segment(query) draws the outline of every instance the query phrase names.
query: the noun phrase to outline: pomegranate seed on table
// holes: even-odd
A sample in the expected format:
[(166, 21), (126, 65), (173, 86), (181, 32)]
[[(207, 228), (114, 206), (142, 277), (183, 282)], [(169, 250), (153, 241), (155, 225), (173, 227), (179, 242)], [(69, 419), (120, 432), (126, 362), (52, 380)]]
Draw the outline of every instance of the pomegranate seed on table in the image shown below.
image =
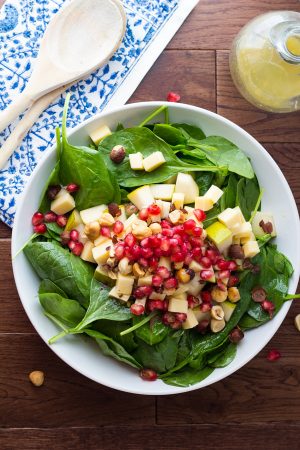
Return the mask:
[(159, 215), (161, 213), (161, 209), (158, 205), (154, 204), (151, 205), (147, 208), (148, 212), (148, 214), (153, 215)]
[(79, 232), (76, 230), (74, 229), (70, 231), (70, 238), (71, 240), (76, 242), (77, 240), (78, 242), (79, 236)]
[(41, 223), (37, 225), (36, 225), (33, 227), (34, 233), (41, 234), (42, 234), (46, 233), (47, 229), (46, 225), (42, 223)]
[(116, 221), (113, 226), (113, 232), (118, 235), (119, 234), (123, 232), (124, 228), (124, 224), (120, 221)]
[(111, 236), (111, 232), (109, 227), (107, 226), (101, 226), (100, 231), (100, 233), (102, 236), (110, 238)]
[(150, 369), (142, 369), (140, 372), (140, 376), (143, 380), (148, 381), (153, 381), (157, 380), (158, 376), (156, 372), (154, 370)]
[(168, 279), (171, 275), (170, 270), (163, 266), (159, 266), (156, 271), (156, 274), (160, 276), (160, 277), (164, 279)]
[(32, 217), (32, 221), (31, 221), (33, 226), (36, 226), (42, 224), (44, 221), (44, 216), (43, 214), (39, 212), (35, 212)]
[(80, 256), (83, 250), (84, 246), (81, 242), (77, 242), (71, 241), (69, 242), (74, 242), (75, 245), (73, 246), (72, 250), (71, 250), (74, 255), (76, 256)]
[(276, 349), (272, 349), (268, 352), (267, 357), (267, 359), (272, 362), (277, 360), (281, 357), (281, 353), (277, 350)]
[(152, 285), (156, 287), (160, 287), (161, 286), (163, 282), (163, 278), (161, 276), (157, 275), (153, 275), (152, 278)]
[(57, 214), (51, 211), (50, 211), (46, 213), (45, 214), (44, 219), (46, 223), (52, 223), (56, 222), (57, 218)]
[(193, 212), (193, 213), (197, 219), (198, 221), (202, 222), (206, 219), (206, 215), (204, 211), (199, 209), (195, 209)]
[(61, 227), (62, 228), (64, 228), (66, 226), (68, 218), (64, 215), (58, 215), (56, 219), (56, 221), (57, 225)]
[(130, 308), (131, 313), (137, 316), (144, 314), (145, 309), (143, 305), (139, 304), (132, 304)]
[(77, 184), (73, 183), (70, 184), (69, 183), (66, 187), (66, 190), (70, 193), (77, 192), (79, 190), (79, 186)]
[(170, 91), (167, 95), (167, 101), (170, 102), (179, 102), (181, 98), (179, 94), (172, 91)]
[(143, 208), (139, 213), (139, 219), (146, 221), (147, 221), (147, 220), (149, 217), (149, 213), (147, 208)]

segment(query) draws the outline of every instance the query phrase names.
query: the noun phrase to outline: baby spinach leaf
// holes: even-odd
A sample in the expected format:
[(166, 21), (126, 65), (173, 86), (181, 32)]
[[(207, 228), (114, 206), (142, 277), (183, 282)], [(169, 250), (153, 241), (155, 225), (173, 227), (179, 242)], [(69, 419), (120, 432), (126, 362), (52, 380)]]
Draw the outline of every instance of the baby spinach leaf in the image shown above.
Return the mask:
[(257, 203), (257, 199), (259, 198), (260, 194), (260, 190), (258, 182), (256, 177), (249, 179), (244, 178), (240, 179), (237, 185), (237, 192), (236, 203), (241, 209), (244, 216), (247, 221), (250, 219), (252, 211), (253, 211)]
[(59, 175), (60, 167), (60, 161), (58, 160), (55, 165), (45, 185), (41, 195), (40, 204), (38, 210), (43, 213), (44, 213), (50, 210), (50, 205), (51, 201), (48, 199), (47, 194), (47, 190), (50, 185), (60, 185), (61, 183)]
[(62, 128), (62, 147), (59, 171), (59, 177), (63, 185), (66, 185), (70, 183), (74, 183), (80, 186), (79, 190), (76, 194), (76, 207), (80, 210), (92, 207), (104, 203), (114, 202), (119, 203), (121, 197), (119, 187), (113, 175), (109, 173), (104, 161), (103, 155), (96, 150), (86, 147), (79, 147), (71, 145), (68, 141), (66, 131), (66, 120), (69, 98), (68, 96), (65, 103)]
[(180, 130), (183, 135), (186, 139), (192, 138), (197, 140), (201, 140), (206, 138), (206, 136), (202, 130), (202, 129), (194, 125), (183, 123), (173, 123), (172, 126)]
[(220, 207), (221, 211), (225, 210), (227, 208), (234, 208), (236, 205), (237, 189), (238, 181), (238, 177), (234, 174), (233, 173), (229, 175), (227, 184), (224, 190), (224, 194), (222, 196), (220, 200)]
[(213, 183), (215, 173), (211, 172), (197, 172), (195, 175), (195, 180), (197, 184), (199, 187), (199, 195), (202, 196), (204, 195)]
[(262, 325), (262, 322), (259, 322), (252, 317), (247, 314), (249, 313), (246, 313), (241, 319), (238, 325), (241, 329), (245, 330), (260, 327), (258, 326)]
[(209, 365), (214, 368), (221, 368), (225, 367), (231, 363), (234, 359), (236, 355), (237, 351), (237, 345), (232, 343), (228, 344), (225, 349), (220, 352), (214, 360), (209, 362)]
[(164, 382), (169, 385), (181, 387), (187, 387), (193, 385), (202, 381), (210, 375), (214, 370), (214, 368), (208, 366), (201, 369), (186, 368), (180, 372), (174, 373), (168, 376), (163, 378)]
[(129, 352), (131, 352), (135, 350), (137, 346), (135, 339), (134, 333), (130, 333), (123, 336), (120, 333), (128, 328), (128, 323), (124, 322), (115, 321), (107, 320), (100, 320), (92, 324), (94, 329), (101, 332), (110, 337), (114, 340), (120, 344)]
[(229, 171), (250, 179), (254, 177), (254, 171), (246, 155), (234, 144), (225, 138), (218, 136), (210, 136), (200, 141), (193, 139), (188, 140), (188, 145), (199, 148), (204, 152), (209, 160), (218, 166), (227, 166)]
[(54, 283), (50, 280), (48, 279), (44, 279), (40, 284), (38, 293), (40, 294), (49, 293), (54, 293), (58, 294), (63, 297), (67, 298), (67, 296), (64, 291), (60, 288)]
[(74, 327), (81, 321), (85, 314), (85, 310), (77, 301), (62, 297), (62, 296), (56, 293), (39, 293), (39, 300), (45, 312), (59, 320), (63, 324), (68, 327)]
[(25, 247), (24, 252), (29, 261), (36, 272), (41, 279), (49, 279), (65, 292), (67, 296), (80, 302), (82, 305), (87, 307), (89, 303), (91, 279), (93, 279), (94, 271), (91, 265), (85, 262), (80, 258), (73, 256), (68, 250), (63, 248), (55, 242), (42, 242), (36, 241), (30, 243)]
[(204, 223), (204, 227), (206, 228), (210, 225), (217, 220), (218, 216), (219, 215), (221, 211), (219, 205), (215, 205), (212, 209), (207, 212), (206, 213), (206, 218), (203, 223)]
[[(157, 317), (153, 317), (151, 321), (145, 324), (141, 328), (136, 329), (135, 333), (137, 337), (141, 339), (148, 344), (151, 345), (157, 344), (163, 340), (169, 333), (169, 327), (165, 326)], [(137, 316), (133, 318), (133, 324), (140, 322), (142, 316)]]
[(186, 143), (186, 139), (182, 134), (180, 130), (168, 124), (155, 124), (153, 130), (154, 134), (165, 141), (166, 142), (171, 145), (174, 146)]
[[(213, 165), (195, 164), (189, 164), (184, 162), (177, 158), (172, 149), (168, 144), (158, 137), (150, 130), (144, 127), (136, 127), (123, 130), (112, 134), (104, 139), (99, 145), (99, 151), (104, 158), (109, 171), (115, 175), (119, 183), (123, 187), (134, 187), (146, 184), (161, 183), (179, 172), (198, 171), (219, 171), (218, 167)], [(143, 153), (144, 158), (157, 151), (161, 151), (167, 162), (154, 171), (149, 173), (145, 172), (132, 170), (129, 163), (129, 154), (139, 152)], [(118, 164), (113, 163), (109, 157), (112, 148), (116, 145), (122, 145), (126, 150), (126, 156), (122, 163)]]

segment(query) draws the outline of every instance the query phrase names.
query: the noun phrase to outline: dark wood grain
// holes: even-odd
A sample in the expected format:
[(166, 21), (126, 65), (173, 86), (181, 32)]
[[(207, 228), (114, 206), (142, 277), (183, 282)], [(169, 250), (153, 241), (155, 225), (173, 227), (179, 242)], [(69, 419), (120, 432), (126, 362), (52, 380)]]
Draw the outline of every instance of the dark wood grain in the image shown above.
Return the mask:
[(6, 225), (2, 222), (0, 220), (0, 238), (10, 238), (11, 236), (11, 229)]

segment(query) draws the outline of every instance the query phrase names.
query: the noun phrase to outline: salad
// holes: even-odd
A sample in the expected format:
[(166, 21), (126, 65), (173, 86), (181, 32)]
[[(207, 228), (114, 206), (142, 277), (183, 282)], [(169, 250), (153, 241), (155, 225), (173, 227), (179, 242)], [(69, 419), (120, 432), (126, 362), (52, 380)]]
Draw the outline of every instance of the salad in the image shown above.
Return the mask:
[[(38, 295), (43, 313), (59, 327), (60, 332), (50, 340), (51, 345), (68, 334), (82, 334), (96, 341), (103, 354), (136, 368), (144, 380), (153, 381), (158, 378), (171, 385), (188, 386), (203, 380), (215, 370), (231, 363), (246, 330), (257, 327), (271, 320), (289, 298), (288, 285), (293, 269), (287, 258), (278, 251), (272, 240), (276, 235), (276, 225), (271, 211), (259, 211), (263, 194), (250, 161), (240, 148), (221, 136), (206, 136), (199, 126), (183, 123), (170, 123), (167, 106), (161, 106), (136, 127), (126, 128), (120, 123), (114, 132), (104, 125), (91, 134), (91, 147), (74, 146), (67, 141), (66, 126), (69, 96), (64, 107), (62, 131), (57, 130), (57, 162), (42, 192), (39, 210), (32, 216), (33, 234), (22, 250), (41, 280)], [(164, 115), (164, 120), (153, 122)]]

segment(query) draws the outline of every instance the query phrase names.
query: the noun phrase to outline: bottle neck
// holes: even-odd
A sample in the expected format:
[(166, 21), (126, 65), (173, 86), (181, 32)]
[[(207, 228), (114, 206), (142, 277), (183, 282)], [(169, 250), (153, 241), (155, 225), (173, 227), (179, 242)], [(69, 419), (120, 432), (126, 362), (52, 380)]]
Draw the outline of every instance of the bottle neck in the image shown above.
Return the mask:
[(270, 38), (272, 43), (279, 53), (284, 60), (291, 64), (300, 64), (300, 21), (286, 21), (281, 23), (280, 23), (271, 28), (270, 33)]

